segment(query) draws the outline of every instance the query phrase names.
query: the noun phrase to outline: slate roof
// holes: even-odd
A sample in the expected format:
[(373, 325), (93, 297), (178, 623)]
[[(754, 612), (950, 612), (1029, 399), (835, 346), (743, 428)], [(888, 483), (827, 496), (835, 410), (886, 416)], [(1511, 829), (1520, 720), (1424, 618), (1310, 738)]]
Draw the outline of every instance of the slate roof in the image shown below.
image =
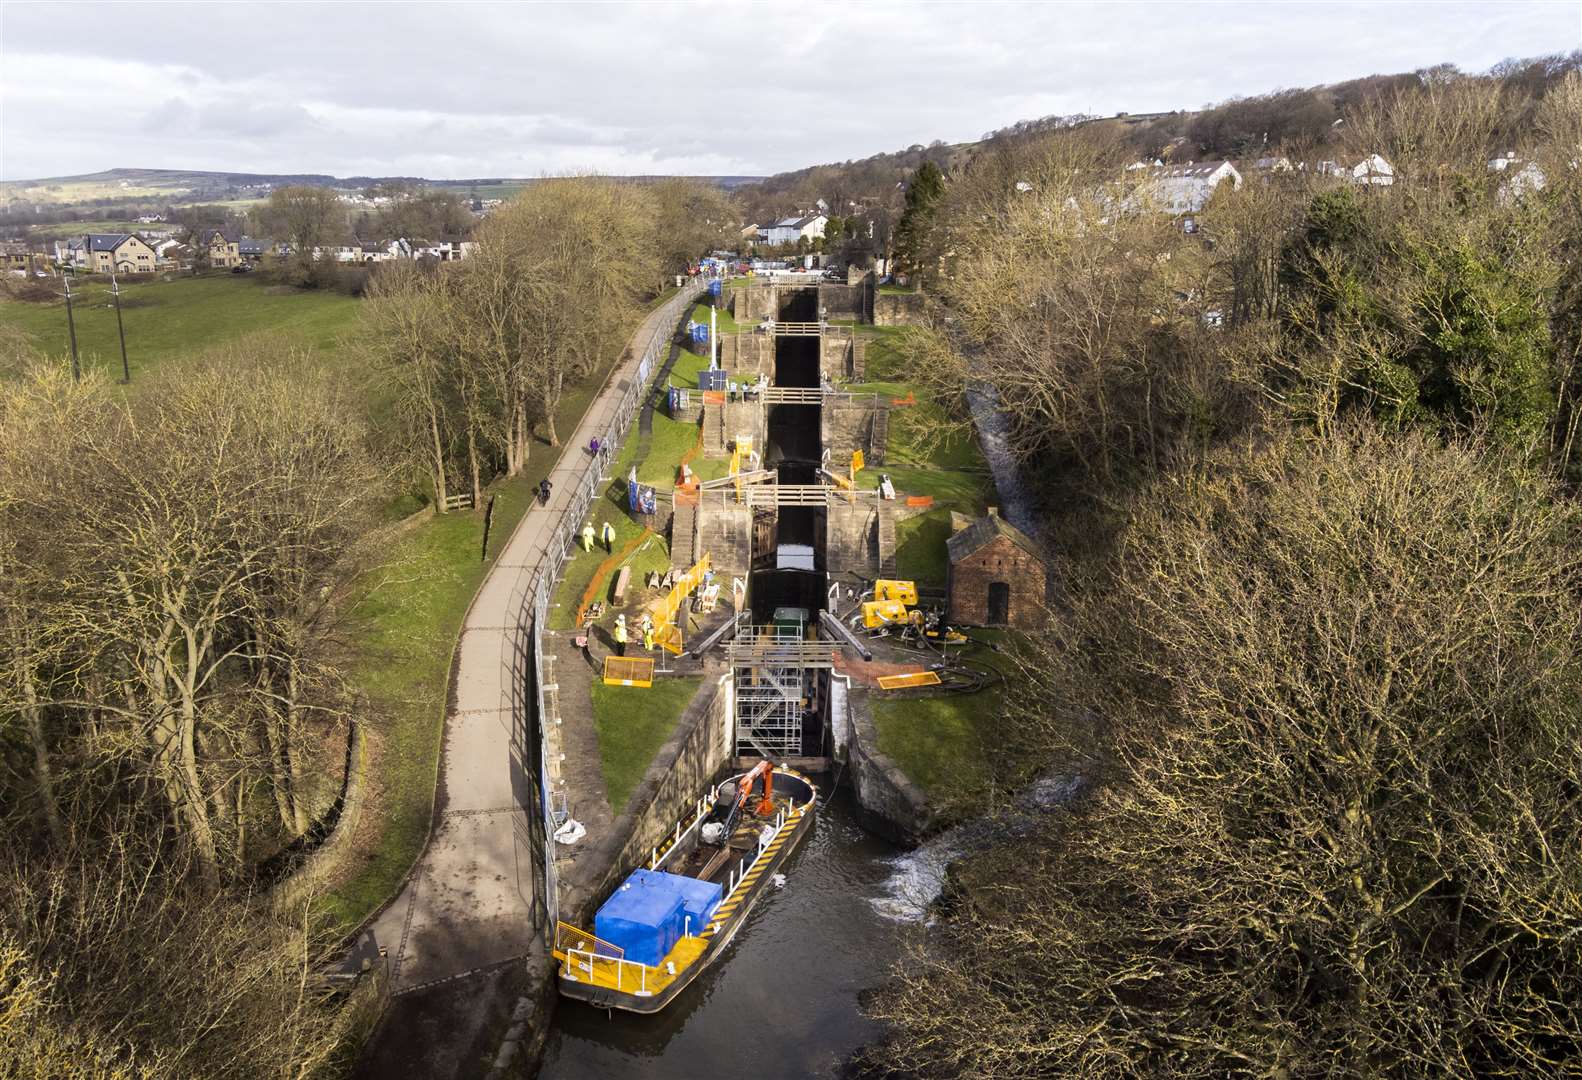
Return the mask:
[(1044, 555), (1032, 539), (997, 514), (992, 514), (977, 519), (973, 523), (947, 539), (947, 549), (949, 561), (954, 563), (970, 556), (998, 537), (1004, 536), (1040, 560), (1044, 560)]
[(132, 238), (132, 234), (119, 233), (117, 234), (88, 234), (87, 238), (90, 250), (96, 252), (112, 252), (128, 240)]
[(243, 236), (239, 242), (239, 253), (246, 255), (264, 255), (271, 246), (272, 242), (266, 239), (251, 238)]

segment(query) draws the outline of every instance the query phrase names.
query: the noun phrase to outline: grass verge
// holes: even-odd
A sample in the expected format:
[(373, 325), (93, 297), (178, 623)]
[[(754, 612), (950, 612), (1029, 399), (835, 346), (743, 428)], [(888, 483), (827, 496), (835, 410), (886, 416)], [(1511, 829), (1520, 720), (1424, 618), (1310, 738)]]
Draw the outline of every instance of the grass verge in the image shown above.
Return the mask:
[(872, 704), (879, 748), (924, 790), (934, 807), (945, 813), (976, 792), (980, 795), (990, 776), (985, 750), (999, 710), (1000, 691), (992, 688), (970, 695), (955, 695), (933, 698), (890, 699), (876, 698)]
[(650, 688), (608, 686), (596, 679), (592, 691), (592, 705), (609, 805), (616, 815), (622, 812), (655, 755), (668, 739), (682, 713), (698, 691), (702, 680), (698, 677), (662, 677)]

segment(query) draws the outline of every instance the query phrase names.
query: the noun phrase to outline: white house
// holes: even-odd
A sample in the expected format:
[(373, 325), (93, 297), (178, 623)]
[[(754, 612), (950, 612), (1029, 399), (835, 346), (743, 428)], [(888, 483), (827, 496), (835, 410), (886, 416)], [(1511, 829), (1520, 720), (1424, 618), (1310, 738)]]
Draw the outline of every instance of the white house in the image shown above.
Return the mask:
[(782, 219), (760, 232), (760, 239), (769, 245), (786, 244), (795, 244), (801, 237), (812, 241), (822, 236), (828, 220), (827, 216), (821, 213), (816, 213), (804, 216), (793, 216)]
[(1156, 208), (1175, 215), (1199, 212), (1221, 183), (1230, 182), (1233, 189), (1239, 189), (1243, 178), (1229, 161), (1219, 160), (1168, 167), (1158, 170), (1151, 183), (1151, 195)]
[(1354, 182), (1365, 185), (1382, 186), (1393, 185), (1395, 177), (1394, 169), (1380, 154), (1371, 153), (1350, 169), (1350, 175)]

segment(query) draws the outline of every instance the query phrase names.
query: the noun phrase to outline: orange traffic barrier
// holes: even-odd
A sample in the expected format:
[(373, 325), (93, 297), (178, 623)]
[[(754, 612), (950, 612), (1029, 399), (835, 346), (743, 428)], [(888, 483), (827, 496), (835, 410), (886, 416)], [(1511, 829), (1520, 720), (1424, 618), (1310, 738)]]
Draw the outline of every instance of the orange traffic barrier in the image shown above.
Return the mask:
[(934, 501), (933, 496), (907, 496), (905, 502), (908, 507), (931, 507)]

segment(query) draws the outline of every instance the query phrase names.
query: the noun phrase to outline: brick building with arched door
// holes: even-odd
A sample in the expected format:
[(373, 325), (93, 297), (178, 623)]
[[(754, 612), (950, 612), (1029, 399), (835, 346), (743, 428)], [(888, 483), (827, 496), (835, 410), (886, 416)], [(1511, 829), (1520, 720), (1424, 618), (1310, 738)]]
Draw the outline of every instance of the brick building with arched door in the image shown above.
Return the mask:
[(972, 521), (961, 515), (952, 515), (953, 535), (947, 540), (948, 562), (947, 590), (949, 622), (967, 625), (1004, 626), (1031, 631), (1043, 623), (1047, 576), (1045, 561), (1035, 541), (1000, 517), (997, 508), (990, 507), (986, 516)]

